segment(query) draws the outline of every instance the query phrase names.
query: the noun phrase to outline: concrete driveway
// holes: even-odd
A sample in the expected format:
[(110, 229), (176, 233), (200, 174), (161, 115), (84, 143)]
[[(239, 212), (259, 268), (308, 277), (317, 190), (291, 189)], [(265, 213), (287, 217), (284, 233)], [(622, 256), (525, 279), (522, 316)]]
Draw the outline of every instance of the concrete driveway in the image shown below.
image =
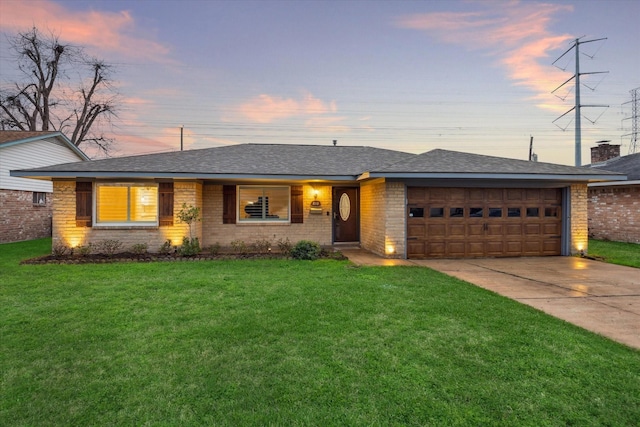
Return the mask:
[(640, 269), (619, 266), (577, 257), (539, 257), (537, 258), (508, 258), (453, 260), (411, 260), (411, 264), (425, 266), (461, 279), (533, 307), (559, 318), (640, 350)]

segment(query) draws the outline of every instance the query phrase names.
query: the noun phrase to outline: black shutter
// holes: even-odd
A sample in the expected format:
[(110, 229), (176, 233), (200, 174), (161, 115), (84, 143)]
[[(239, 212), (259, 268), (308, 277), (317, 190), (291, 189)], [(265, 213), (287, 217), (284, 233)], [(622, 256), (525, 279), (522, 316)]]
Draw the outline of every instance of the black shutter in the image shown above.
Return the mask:
[(303, 223), (304, 210), (303, 205), (303, 186), (291, 186), (291, 223)]
[(236, 224), (236, 185), (223, 185), (223, 224)]
[(167, 183), (159, 183), (159, 226), (173, 226), (174, 222), (174, 215), (173, 217), (174, 209), (174, 186), (172, 182)]
[(76, 182), (76, 227), (92, 227), (92, 189), (93, 187), (91, 182)]

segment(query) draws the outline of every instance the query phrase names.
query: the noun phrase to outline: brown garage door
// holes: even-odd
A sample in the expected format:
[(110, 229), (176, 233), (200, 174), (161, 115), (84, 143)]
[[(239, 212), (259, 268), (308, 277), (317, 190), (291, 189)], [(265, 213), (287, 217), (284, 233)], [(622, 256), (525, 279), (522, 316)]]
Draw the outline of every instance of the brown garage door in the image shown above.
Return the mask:
[(562, 194), (560, 189), (442, 188), (408, 187), (407, 232), (407, 254), (409, 258), (452, 258), (560, 255), (562, 222), (561, 209)]

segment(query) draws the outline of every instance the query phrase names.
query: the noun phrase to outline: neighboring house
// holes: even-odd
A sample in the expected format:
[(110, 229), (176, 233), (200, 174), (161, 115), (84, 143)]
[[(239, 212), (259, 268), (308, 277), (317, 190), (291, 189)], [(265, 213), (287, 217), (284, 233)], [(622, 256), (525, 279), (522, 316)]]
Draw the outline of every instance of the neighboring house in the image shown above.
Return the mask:
[(188, 227), (176, 218), (183, 203), (202, 208), (202, 221), (196, 224), (195, 233), (204, 247), (216, 243), (226, 246), (239, 239), (249, 244), (258, 240), (313, 240), (323, 245), (358, 244), (365, 249), (390, 258), (420, 258), (567, 255), (587, 250), (587, 183), (625, 178), (612, 172), (462, 153), (437, 149), (418, 155), (390, 150), (359, 146), (243, 144), (214, 148), (81, 162), (12, 172), (13, 176), (52, 179), (54, 188), (53, 242), (74, 247), (106, 239), (117, 239), (128, 247), (137, 243), (148, 243), (150, 251), (156, 251), (168, 238), (177, 246), (188, 233)]
[(10, 170), (40, 167), (62, 163), (89, 160), (87, 156), (59, 132), (0, 131), (0, 243), (28, 240), (51, 236), (52, 198), (53, 186), (51, 182), (40, 179), (36, 180), (10, 176)]
[(598, 239), (626, 242), (640, 243), (640, 153), (620, 157), (620, 145), (599, 144), (591, 149), (592, 157), (591, 167), (600, 170), (612, 171), (625, 174), (629, 180), (625, 181), (594, 183), (589, 184), (589, 236)]

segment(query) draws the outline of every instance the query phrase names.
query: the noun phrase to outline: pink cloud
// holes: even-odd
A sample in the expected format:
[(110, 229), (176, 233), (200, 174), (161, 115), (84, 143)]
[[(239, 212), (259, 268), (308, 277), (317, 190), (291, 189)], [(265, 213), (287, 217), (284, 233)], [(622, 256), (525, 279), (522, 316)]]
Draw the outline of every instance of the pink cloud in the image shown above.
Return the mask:
[(0, 21), (0, 30), (11, 33), (27, 30), (35, 26), (43, 33), (50, 31), (59, 36), (63, 41), (87, 47), (90, 51), (94, 50), (105, 51), (131, 58), (142, 58), (148, 60), (168, 62), (169, 48), (157, 42), (135, 35), (136, 29), (136, 23), (132, 15), (126, 10), (118, 12), (88, 11), (77, 11), (69, 9), (48, 0), (33, 0), (31, 1), (12, 1), (2, 6), (2, 17)]
[(307, 116), (313, 116), (336, 112), (337, 108), (334, 102), (325, 102), (308, 94), (301, 99), (285, 98), (262, 94), (240, 105), (236, 110), (239, 115), (256, 123), (270, 123), (275, 121), (294, 117)]
[(558, 13), (572, 11), (572, 6), (542, 3), (513, 1), (509, 2), (474, 2), (482, 10), (471, 12), (448, 12), (420, 14), (401, 17), (395, 21), (397, 27), (424, 31), (444, 42), (461, 45), (476, 50), (486, 50), (498, 58), (497, 63), (505, 67), (508, 76), (517, 85), (525, 87), (536, 94), (532, 98), (540, 101), (538, 105), (543, 108), (553, 108), (554, 96), (549, 93), (560, 83), (566, 79), (566, 74), (550, 65), (552, 60), (549, 55), (551, 51), (568, 46), (567, 42), (574, 38), (566, 34), (554, 34), (549, 28), (551, 21)]

